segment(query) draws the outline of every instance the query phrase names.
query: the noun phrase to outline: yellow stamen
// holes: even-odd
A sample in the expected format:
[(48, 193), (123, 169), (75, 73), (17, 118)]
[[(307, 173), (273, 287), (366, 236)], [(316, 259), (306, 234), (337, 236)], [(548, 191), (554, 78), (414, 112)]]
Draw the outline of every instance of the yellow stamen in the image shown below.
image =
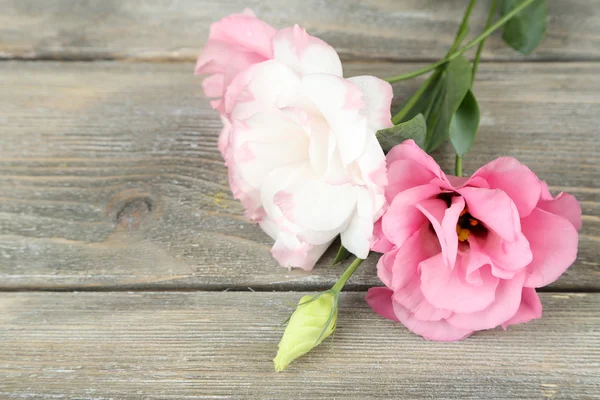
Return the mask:
[(477, 226), (479, 222), (478, 220), (474, 219), (469, 219), (469, 224), (472, 226)]
[(460, 216), (462, 216), (468, 212), (466, 208), (462, 210), (460, 214)]
[(463, 242), (467, 240), (469, 236), (470, 232), (468, 229), (457, 227), (457, 232), (459, 241)]

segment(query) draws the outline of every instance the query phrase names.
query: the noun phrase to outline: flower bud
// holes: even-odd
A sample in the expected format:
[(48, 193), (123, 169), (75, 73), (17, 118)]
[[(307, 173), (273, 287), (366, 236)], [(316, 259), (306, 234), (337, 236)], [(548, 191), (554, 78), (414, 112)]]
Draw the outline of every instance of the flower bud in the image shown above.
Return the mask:
[(318, 345), (326, 338), (332, 334), (335, 329), (337, 318), (337, 296), (330, 292), (324, 292), (317, 296), (309, 295), (305, 296), (300, 300), (296, 310), (291, 317), (280, 342), (278, 352), (274, 360), (274, 365), (277, 372), (282, 371), (294, 360), (305, 354)]

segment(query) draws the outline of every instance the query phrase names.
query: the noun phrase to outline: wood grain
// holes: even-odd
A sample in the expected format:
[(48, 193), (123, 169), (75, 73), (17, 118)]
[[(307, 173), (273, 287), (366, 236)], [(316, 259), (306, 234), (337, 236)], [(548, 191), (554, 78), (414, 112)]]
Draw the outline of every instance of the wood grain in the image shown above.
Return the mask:
[(410, 333), (402, 326), (379, 317), (370, 310), (364, 301), (364, 293), (343, 294), (333, 347), (330, 339), (282, 373), (274, 373), (272, 362), (282, 330), (277, 327), (289, 314), (302, 293), (147, 293), (1, 293), (0, 301), (0, 396), (5, 399), (27, 398), (44, 399), (66, 398), (89, 399), (186, 399), (231, 398), (280, 399), (289, 398), (443, 398), (454, 399), (477, 398), (596, 398), (600, 392), (600, 314), (600, 294), (543, 294), (544, 317), (528, 324), (478, 333), (459, 343), (428, 342)]
[[(207, 38), (210, 24), (228, 14), (251, 8), (262, 18), (278, 28), (300, 24), (335, 47), (344, 58), (411, 60), (428, 60), (442, 58), (452, 43), (467, 2), (460, 0), (233, 0), (228, 1), (208, 0), (136, 0), (132, 1), (110, 0), (97, 1), (89, 0), (0, 0), (0, 58), (49, 59), (93, 59), (194, 60)], [(568, 1), (548, 1), (549, 23), (547, 37), (536, 52), (527, 59), (553, 60), (598, 60), (600, 56), (600, 0), (572, 0)], [(487, 42), (484, 54), (484, 60), (517, 60), (525, 58), (502, 43), (501, 33), (497, 33)], [(471, 17), (471, 38), (482, 31), (490, 1), (480, 1)]]
[[(230, 197), (226, 171), (216, 146), (220, 122), (201, 94), (200, 81), (191, 74), (192, 64), (5, 62), (0, 65), (0, 290), (16, 290), (239, 289), (319, 289), (332, 285), (346, 266), (328, 267), (334, 254), (328, 253), (313, 272), (288, 271), (278, 266), (268, 253), (272, 241), (256, 227), (244, 221), (241, 206)], [(583, 206), (584, 218), (578, 261), (551, 287), (555, 290), (600, 289), (600, 148), (598, 132), (600, 65), (592, 63), (547, 64), (543, 63), (487, 63), (481, 67), (475, 89), (483, 116), (478, 140), (465, 162), (465, 173), (472, 173), (476, 168), (501, 155), (515, 156), (530, 167), (556, 191), (566, 190), (577, 196)], [(368, 73), (384, 76), (413, 70), (421, 64), (345, 63), (346, 76)], [(348, 288), (354, 290), (380, 284), (375, 274), (376, 257), (372, 257), (350, 281)], [(448, 146), (434, 154), (446, 171), (452, 171), (453, 151)], [(396, 104), (406, 98), (419, 82), (413, 81), (396, 86)]]

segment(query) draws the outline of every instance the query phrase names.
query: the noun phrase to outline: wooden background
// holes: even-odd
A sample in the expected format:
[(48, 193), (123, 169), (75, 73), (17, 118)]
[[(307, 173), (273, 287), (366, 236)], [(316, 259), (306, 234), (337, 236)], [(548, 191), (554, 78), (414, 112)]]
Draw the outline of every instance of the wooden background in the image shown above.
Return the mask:
[[(242, 218), (240, 205), (232, 199), (216, 142), (221, 122), (201, 94), (200, 79), (192, 75), (194, 60), (206, 40), (210, 22), (248, 6), (276, 28), (298, 23), (336, 47), (344, 60), (345, 76), (367, 73), (383, 77), (410, 71), (443, 56), (453, 38), (467, 1), (453, 0), (253, 0), (243, 1), (143, 0), (0, 0), (0, 383), (0, 398), (82, 399), (327, 398), (600, 398), (600, 0), (550, 1), (548, 36), (534, 55), (525, 58), (505, 46), (497, 33), (488, 42), (474, 88), (483, 114), (478, 140), (465, 161), (466, 174), (500, 155), (514, 156), (531, 167), (555, 191), (571, 191), (580, 201), (584, 212), (578, 259), (563, 277), (543, 291), (544, 318), (526, 325), (479, 333), (458, 344), (429, 343), (372, 313), (364, 303), (364, 290), (379, 283), (375, 271), (375, 256), (365, 263), (347, 286), (334, 344), (326, 343), (282, 373), (273, 372), (272, 361), (281, 332), (277, 328), (304, 293), (330, 287), (346, 266), (328, 267), (334, 254), (328, 253), (312, 273), (283, 270), (270, 258), (270, 238)], [(472, 35), (480, 31), (490, 2), (481, 0), (472, 17)], [(408, 96), (420, 80), (395, 85), (395, 105)], [(434, 155), (448, 172), (454, 157), (448, 145)]]

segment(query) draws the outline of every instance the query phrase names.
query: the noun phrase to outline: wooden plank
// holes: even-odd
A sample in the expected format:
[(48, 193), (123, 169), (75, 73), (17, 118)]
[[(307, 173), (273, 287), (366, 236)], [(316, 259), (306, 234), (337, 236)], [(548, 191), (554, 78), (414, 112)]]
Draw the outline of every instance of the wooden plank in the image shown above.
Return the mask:
[[(333, 254), (329, 253), (311, 274), (296, 270), (290, 272), (278, 266), (268, 253), (272, 241), (255, 226), (243, 221), (241, 207), (230, 195), (226, 173), (216, 145), (220, 122), (201, 94), (199, 79), (191, 75), (192, 64), (5, 62), (0, 64), (0, 289), (58, 289), (101, 290), (158, 288), (217, 289), (251, 287), (257, 289), (315, 289), (331, 286), (345, 266), (328, 267)], [(556, 191), (567, 190), (580, 198), (584, 214), (578, 262), (552, 287), (556, 289), (600, 289), (600, 146), (598, 136), (600, 65), (587, 63), (551, 64), (487, 63), (482, 66), (475, 89), (483, 115), (478, 141), (464, 162), (466, 174), (499, 155), (515, 156), (528, 165)], [(347, 76), (367, 73), (385, 76), (415, 69), (421, 64), (345, 63)], [(355, 289), (380, 284), (375, 273), (375, 257), (371, 258), (352, 279), (349, 287)], [(447, 146), (435, 155), (447, 172), (453, 169), (452, 149)], [(396, 86), (397, 103), (403, 100), (417, 86), (417, 80)]]
[(454, 399), (477, 398), (596, 398), (600, 392), (600, 329), (600, 294), (543, 293), (544, 317), (529, 324), (479, 333), (459, 343), (428, 342), (410, 333), (402, 326), (380, 318), (368, 308), (361, 293), (343, 294), (337, 331), (332, 346), (329, 340), (282, 373), (274, 373), (272, 362), (282, 330), (277, 327), (289, 314), (302, 293), (155, 293), (1, 293), (0, 299), (0, 394), (1, 398), (157, 399), (253, 398), (262, 399), (307, 398), (443, 398)]
[[(335, 47), (344, 58), (412, 60), (427, 60), (442, 58), (452, 43), (467, 3), (461, 0), (261, 0), (201, 1), (191, 0), (79, 1), (75, 4), (70, 0), (0, 0), (0, 57), (5, 58), (69, 59), (97, 59), (192, 60), (197, 56), (207, 37), (210, 24), (221, 17), (250, 7), (262, 18), (278, 28), (300, 24)], [(544, 60), (597, 60), (600, 56), (600, 0), (572, 0), (568, 1), (548, 1), (549, 23), (547, 38), (530, 58)], [(484, 60), (515, 60), (525, 58), (502, 43), (501, 34), (497, 33), (486, 44)], [(490, 1), (479, 1), (472, 17), (470, 38), (482, 32)]]

